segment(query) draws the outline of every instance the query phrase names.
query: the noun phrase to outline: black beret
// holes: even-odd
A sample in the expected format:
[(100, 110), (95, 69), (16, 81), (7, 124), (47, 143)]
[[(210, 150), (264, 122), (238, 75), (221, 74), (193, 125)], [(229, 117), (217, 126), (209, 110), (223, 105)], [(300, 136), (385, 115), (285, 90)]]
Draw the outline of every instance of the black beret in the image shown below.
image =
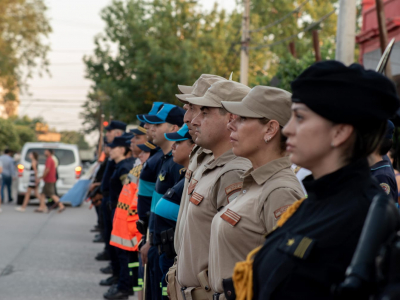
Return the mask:
[(400, 101), (394, 85), (388, 78), (381, 74), (371, 70), (365, 70), (360, 64), (353, 64), (348, 67), (337, 61), (325, 61), (316, 63), (308, 68), (295, 80), (291, 83), (292, 91), (292, 101), (304, 103), (312, 110), (323, 117), (336, 123), (342, 123), (351, 124), (355, 126), (360, 126), (386, 120), (394, 116), (400, 105)]

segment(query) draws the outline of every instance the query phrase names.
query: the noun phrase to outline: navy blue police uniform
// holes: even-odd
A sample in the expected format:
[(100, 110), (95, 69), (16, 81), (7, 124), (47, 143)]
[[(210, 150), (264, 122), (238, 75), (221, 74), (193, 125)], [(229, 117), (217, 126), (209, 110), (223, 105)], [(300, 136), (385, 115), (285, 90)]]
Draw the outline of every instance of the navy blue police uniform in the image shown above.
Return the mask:
[[(113, 273), (112, 277), (116, 278), (119, 273), (119, 266), (118, 259), (115, 252), (115, 248), (110, 246), (110, 241), (112, 229), (112, 221), (110, 205), (110, 197), (109, 193), (110, 189), (110, 179), (115, 169), (116, 164), (113, 160), (109, 159), (107, 162), (101, 184), (100, 190), (103, 196), (101, 205), (101, 209), (103, 216), (103, 238), (105, 242), (105, 249), (108, 254), (111, 261), (111, 265)], [(125, 123), (118, 121), (111, 121), (109, 125), (105, 129), (109, 131), (117, 129), (125, 131), (126, 127)], [(101, 285), (111, 285), (113, 282), (106, 280), (100, 282)]]
[[(150, 288), (152, 292), (152, 299), (157, 300), (161, 299), (162, 295), (162, 274), (160, 266), (160, 258), (158, 246), (161, 244), (161, 240), (156, 237), (155, 233), (156, 229), (155, 216), (155, 209), (159, 201), (165, 193), (179, 181), (183, 166), (177, 164), (173, 161), (172, 150), (168, 153), (163, 155), (161, 159), (162, 165), (156, 181), (155, 188), (152, 198), (149, 222), (149, 236), (150, 248), (148, 253), (148, 257), (150, 278)], [(171, 104), (164, 104), (163, 106), (156, 115), (144, 115), (142, 119), (151, 124), (159, 124), (166, 123), (175, 124), (179, 126), (183, 126), (183, 118), (185, 111), (181, 108)]]
[(371, 172), (372, 176), (376, 179), (387, 195), (388, 195), (396, 202), (397, 202), (398, 192), (397, 184), (393, 170), (390, 162), (383, 160), (379, 162), (378, 162), (371, 167)]
[[(155, 226), (154, 239), (158, 246), (160, 258), (160, 266), (162, 274), (161, 283), (162, 281), (162, 295), (165, 300), (168, 296), (167, 291), (167, 284), (165, 279), (170, 267), (173, 265), (176, 254), (174, 248), (174, 237), (177, 219), (178, 217), (181, 199), (184, 187), (186, 170), (181, 168), (179, 180), (173, 187), (168, 190), (158, 202), (155, 207), (155, 215), (154, 213)], [(170, 141), (179, 142), (185, 141), (192, 138), (189, 134), (187, 124), (184, 124), (178, 132), (164, 134), (165, 138)]]

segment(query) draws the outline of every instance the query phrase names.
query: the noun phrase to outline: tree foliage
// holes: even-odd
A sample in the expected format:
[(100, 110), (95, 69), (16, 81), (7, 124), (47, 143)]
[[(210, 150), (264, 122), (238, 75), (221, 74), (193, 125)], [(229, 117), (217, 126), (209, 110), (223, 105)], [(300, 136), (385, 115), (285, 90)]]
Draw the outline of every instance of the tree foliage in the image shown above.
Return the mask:
[[(126, 122), (134, 122), (136, 114), (146, 111), (154, 101), (177, 103), (174, 95), (177, 91), (177, 84), (191, 85), (201, 74), (209, 73), (227, 77), (233, 71), (233, 80), (238, 81), (240, 71), (241, 27), (242, 15), (240, 7), (229, 13), (215, 5), (211, 11), (203, 12), (196, 2), (175, 0), (113, 0), (111, 4), (102, 10), (101, 16), (107, 25), (104, 32), (95, 37), (95, 53), (84, 58), (87, 68), (87, 77), (93, 81), (94, 85), (84, 106), (85, 110), (82, 116), (90, 131), (98, 128), (101, 113)], [(271, 44), (294, 35), (298, 57), (302, 57), (312, 53), (312, 41), (310, 33), (296, 34), (332, 10), (337, 0), (309, 0), (300, 12), (291, 15), (281, 22), (267, 29), (251, 33), (249, 73), (249, 86), (264, 83), (278, 71), (280, 59), (286, 57), (288, 52), (288, 41), (271, 47), (252, 49), (260, 45)], [(251, 8), (251, 29), (255, 29), (279, 20), (298, 6), (301, 1), (291, 0), (253, 0)], [(319, 26), (322, 46), (329, 41), (333, 42), (336, 29), (336, 14), (332, 16)]]
[(7, 119), (0, 118), (0, 150), (9, 149), (13, 151), (19, 151), (21, 146), (20, 143), (19, 136), (16, 128), (12, 121)]
[(86, 142), (83, 134), (79, 132), (75, 131), (61, 131), (61, 142), (69, 144), (75, 144), (77, 145), (79, 149), (88, 149), (90, 148), (88, 143)]
[[(291, 92), (291, 82), (297, 78), (303, 71), (314, 63), (315, 63), (315, 56), (313, 52), (309, 52), (299, 59), (292, 56), (288, 54), (281, 58), (277, 70), (274, 77), (259, 77), (260, 84), (265, 85), (272, 85), (286, 90)], [(324, 60), (334, 59), (335, 55), (335, 52), (331, 43), (326, 43), (321, 49), (321, 59)]]
[(44, 0), (0, 0), (0, 85), (8, 92), (3, 96), (5, 100), (15, 100), (15, 91), (18, 86), (23, 86), (25, 79), (31, 77), (34, 69), (38, 67), (38, 70), (47, 70), (48, 61), (47, 56), (49, 46), (43, 42), (51, 31), (51, 27), (45, 14), (47, 9)]

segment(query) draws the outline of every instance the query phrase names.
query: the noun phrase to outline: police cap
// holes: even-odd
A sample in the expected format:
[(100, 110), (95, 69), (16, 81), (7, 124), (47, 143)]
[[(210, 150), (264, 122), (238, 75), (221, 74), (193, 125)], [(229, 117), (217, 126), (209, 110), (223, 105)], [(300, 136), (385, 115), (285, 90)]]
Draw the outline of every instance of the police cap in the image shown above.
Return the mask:
[(104, 128), (108, 131), (109, 131), (117, 129), (124, 131), (125, 131), (127, 126), (126, 123), (120, 121), (114, 120), (110, 122), (110, 124), (106, 127)]
[(337, 61), (326, 61), (316, 63), (307, 69), (295, 80), (291, 84), (293, 94), (292, 101), (303, 103), (316, 113), (329, 120), (336, 123), (340, 123), (351, 124), (355, 126), (361, 126), (374, 122), (385, 121), (394, 115), (399, 107), (399, 100), (395, 87), (391, 81), (383, 75), (371, 70), (365, 70), (360, 64), (353, 64), (348, 67)]

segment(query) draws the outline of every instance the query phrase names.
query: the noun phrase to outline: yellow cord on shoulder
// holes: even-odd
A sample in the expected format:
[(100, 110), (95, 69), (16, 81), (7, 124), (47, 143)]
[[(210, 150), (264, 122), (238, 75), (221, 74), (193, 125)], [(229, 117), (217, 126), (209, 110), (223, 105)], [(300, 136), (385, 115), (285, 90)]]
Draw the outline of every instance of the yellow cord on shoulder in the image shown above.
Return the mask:
[[(232, 277), (234, 285), (237, 300), (253, 300), (253, 265), (254, 257), (263, 246), (259, 246), (251, 251), (248, 255), (245, 261), (239, 262), (235, 264), (234, 272)], [(281, 217), (277, 223), (277, 227), (282, 227), (285, 222), (293, 215), (303, 202), (307, 198), (302, 198), (294, 203), (283, 213)]]

